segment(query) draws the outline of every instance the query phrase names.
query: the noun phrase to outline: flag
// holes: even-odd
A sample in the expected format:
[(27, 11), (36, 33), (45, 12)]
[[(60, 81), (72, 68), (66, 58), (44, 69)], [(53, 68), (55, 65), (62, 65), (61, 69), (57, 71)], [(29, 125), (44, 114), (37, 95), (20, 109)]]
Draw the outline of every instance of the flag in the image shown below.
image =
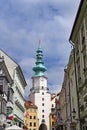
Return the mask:
[(8, 112), (7, 115), (8, 115), (8, 119), (11, 120), (15, 117), (14, 116), (12, 112)]

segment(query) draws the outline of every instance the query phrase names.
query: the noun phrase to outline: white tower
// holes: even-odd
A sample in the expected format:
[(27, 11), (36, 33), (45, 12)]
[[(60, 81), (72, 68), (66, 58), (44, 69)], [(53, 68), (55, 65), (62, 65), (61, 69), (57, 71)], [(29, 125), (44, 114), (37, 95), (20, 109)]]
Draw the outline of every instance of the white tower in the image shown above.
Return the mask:
[(50, 123), (49, 118), (49, 116), (51, 112), (51, 93), (50, 95), (49, 90), (47, 86), (47, 77), (44, 76), (44, 72), (46, 71), (46, 67), (45, 67), (43, 62), (42, 60), (43, 54), (41, 53), (43, 53), (40, 44), (37, 51), (37, 56), (36, 54), (37, 58), (36, 65), (33, 69), (34, 72), (35, 70), (35, 74), (32, 78), (32, 88), (30, 90), (30, 99), (38, 108), (38, 112), (39, 126), (43, 123), (45, 123), (47, 127), (47, 130), (51, 129), (50, 128), (49, 125), (50, 127), (49, 121)]

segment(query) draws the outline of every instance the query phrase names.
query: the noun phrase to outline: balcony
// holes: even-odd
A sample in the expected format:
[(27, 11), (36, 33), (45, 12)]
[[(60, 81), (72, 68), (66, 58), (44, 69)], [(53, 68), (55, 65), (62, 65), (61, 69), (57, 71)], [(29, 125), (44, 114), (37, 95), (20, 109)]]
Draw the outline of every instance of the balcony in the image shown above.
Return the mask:
[(9, 107), (13, 109), (13, 103), (9, 101), (7, 103), (7, 107)]
[(24, 113), (24, 108), (18, 99), (16, 99), (15, 102), (15, 103)]

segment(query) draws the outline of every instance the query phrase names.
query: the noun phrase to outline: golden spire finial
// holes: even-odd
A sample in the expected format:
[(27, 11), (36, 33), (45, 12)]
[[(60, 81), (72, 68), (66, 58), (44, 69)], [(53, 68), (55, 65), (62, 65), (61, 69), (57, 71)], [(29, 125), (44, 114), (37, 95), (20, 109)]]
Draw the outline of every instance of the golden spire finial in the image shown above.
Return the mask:
[(41, 44), (41, 40), (39, 40), (39, 46)]
[(41, 45), (41, 40), (39, 40), (39, 48)]

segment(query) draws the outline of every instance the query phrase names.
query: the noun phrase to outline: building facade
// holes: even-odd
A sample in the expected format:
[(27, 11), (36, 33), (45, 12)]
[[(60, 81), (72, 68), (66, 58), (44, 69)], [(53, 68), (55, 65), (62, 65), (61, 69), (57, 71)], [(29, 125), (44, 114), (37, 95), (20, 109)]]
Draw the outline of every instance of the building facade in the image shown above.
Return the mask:
[(74, 50), (71, 51), (71, 52), (67, 66), (64, 70), (64, 78), (63, 82), (62, 87), (59, 98), (60, 102), (60, 112), (62, 120), (63, 130), (74, 130), (72, 129), (79, 130), (80, 128), (79, 113), (78, 98), (76, 83), (75, 65), (74, 62)]
[(56, 128), (56, 94), (51, 94), (51, 107), (50, 120), (50, 130), (55, 130)]
[(6, 125), (7, 113), (8, 109), (14, 110), (13, 109), (13, 91), (14, 93), (12, 86), (13, 82), (11, 77), (6, 66), (5, 61), (4, 63), (4, 58), (2, 57), (0, 57), (0, 129), (3, 129)]
[[(26, 84), (26, 82), (20, 66), (10, 57), (4, 52), (5, 51), (0, 50), (0, 54), (3, 58), (4, 56), (4, 61), (8, 70), (9, 73), (13, 81), (12, 88), (14, 92), (13, 99), (13, 110), (9, 107), (8, 108), (7, 112), (8, 112), (12, 111), (17, 120), (16, 119), (17, 123), (16, 121), (17, 125), (20, 125), (18, 126), (23, 127), (24, 119), (24, 91)], [(9, 106), (9, 104), (7, 105)]]
[(37, 50), (37, 58), (36, 65), (33, 69), (33, 70), (35, 73), (35, 74), (32, 78), (32, 88), (30, 90), (30, 99), (38, 108), (38, 112), (39, 126), (43, 123), (46, 125), (48, 130), (49, 130), (50, 125), (49, 121), (49, 117), (51, 112), (51, 93), (50, 95), (49, 90), (47, 84), (47, 77), (45, 77), (44, 72), (47, 70), (45, 66), (44, 65), (43, 60), (42, 62), (43, 54), (42, 49), (40, 44)]
[[(66, 69), (64, 72), (64, 77), (61, 91), (59, 96), (60, 106), (60, 112), (61, 118), (59, 119), (61, 119), (58, 124), (59, 124), (60, 130), (62, 130), (60, 129), (64, 130), (68, 129), (69, 125), (68, 127), (68, 121), (67, 123), (68, 119), (67, 121), (70, 111), (70, 108), (68, 100), (67, 94), (69, 91), (68, 92), (69, 88), (68, 81), (68, 76), (66, 72)], [(68, 110), (68, 114), (67, 112)]]
[(82, 130), (86, 130), (87, 128), (87, 122), (86, 124), (87, 120), (87, 0), (81, 0), (78, 10), (75, 20), (71, 33), (69, 40), (72, 45), (73, 45), (75, 57), (74, 63), (75, 61), (75, 65), (76, 71), (75, 69), (76, 75), (76, 81), (77, 85), (76, 83), (78, 90), (77, 88), (78, 92), (79, 109), (79, 113), (80, 129)]
[(67, 103), (67, 113), (68, 117), (69, 121), (68, 119), (69, 123), (69, 127), (71, 127), (69, 129), (73, 130), (74, 129), (79, 130), (80, 129), (79, 116), (79, 112), (78, 114), (79, 109), (78, 104), (78, 96), (76, 82), (75, 66), (74, 61), (74, 50), (72, 50), (70, 55), (69, 60), (66, 71), (64, 72), (67, 73), (69, 82), (68, 83), (68, 87), (69, 85), (68, 89), (69, 88), (67, 92), (66, 91), (66, 95), (67, 99), (66, 97)]
[(24, 120), (24, 126), (29, 130), (38, 130), (39, 125), (38, 122), (39, 124), (38, 115), (38, 109), (36, 105), (35, 105), (30, 101), (25, 101), (25, 107)]

